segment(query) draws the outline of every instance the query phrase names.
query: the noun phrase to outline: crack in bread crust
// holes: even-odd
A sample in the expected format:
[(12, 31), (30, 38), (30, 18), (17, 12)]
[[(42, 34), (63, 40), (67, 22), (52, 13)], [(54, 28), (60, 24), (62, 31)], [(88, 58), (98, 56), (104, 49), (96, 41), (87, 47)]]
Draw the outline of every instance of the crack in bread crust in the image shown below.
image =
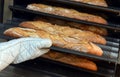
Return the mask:
[(102, 44), (106, 44), (106, 40), (101, 36), (92, 32), (88, 31), (84, 31), (79, 29), (72, 28), (68, 26), (53, 25), (53, 24), (42, 21), (38, 20), (40, 21), (28, 21), (20, 23), (19, 26), (28, 28), (37, 29), (43, 30), (51, 34), (55, 34), (56, 36), (56, 34), (61, 36), (61, 35), (69, 37), (64, 39), (67, 39), (67, 41), (73, 41), (73, 39), (75, 39), (74, 42), (77, 42), (77, 40), (80, 41), (81, 40), (85, 40), (96, 43)]
[[(73, 50), (77, 50), (77, 51), (91, 54), (99, 56), (102, 56), (103, 52), (102, 49), (97, 46), (96, 45), (85, 40), (78, 41), (80, 42), (78, 43), (65, 41), (61, 36), (57, 35), (53, 35), (49, 33), (45, 32), (47, 31), (40, 30), (30, 29), (30, 30), (26, 28), (14, 27), (16, 28), (11, 28), (5, 31), (4, 34), (12, 37), (34, 37), (47, 38), (52, 40), (54, 46), (59, 46), (57, 47), (65, 48)], [(16, 32), (15, 34), (13, 33)], [(65, 35), (64, 37), (66, 37)]]

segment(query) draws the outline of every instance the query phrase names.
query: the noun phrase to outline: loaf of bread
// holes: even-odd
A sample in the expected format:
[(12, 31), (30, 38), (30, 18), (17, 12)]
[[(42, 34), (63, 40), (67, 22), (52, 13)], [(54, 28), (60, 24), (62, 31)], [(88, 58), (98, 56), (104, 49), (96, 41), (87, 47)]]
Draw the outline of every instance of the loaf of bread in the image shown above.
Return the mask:
[(38, 20), (40, 21), (29, 21), (23, 22), (19, 25), (22, 27), (30, 28), (35, 29), (40, 29), (45, 31), (51, 34), (55, 34), (62, 35), (73, 38), (79, 40), (85, 40), (96, 43), (105, 44), (106, 44), (106, 40), (101, 36), (96, 34), (89, 31), (83, 31), (78, 29), (72, 28), (68, 26), (64, 26), (54, 25), (50, 23), (42, 21)]
[(105, 36), (108, 34), (107, 30), (104, 28), (93, 26), (89, 25), (91, 26), (87, 25), (73, 22), (63, 21), (58, 19), (43, 17), (45, 18), (41, 17), (37, 17), (33, 20), (37, 21), (41, 21), (48, 22), (54, 25), (57, 25), (55, 24), (63, 26), (68, 26), (76, 28), (87, 31), (90, 31), (100, 35)]
[(38, 30), (26, 28), (15, 27), (13, 28), (7, 29), (4, 33), (5, 35), (13, 37), (37, 37), (44, 38), (48, 38), (52, 40), (53, 46), (57, 46), (63, 48), (74, 50), (81, 52), (87, 53), (95, 55), (102, 56), (103, 52), (101, 49), (102, 48), (100, 48), (94, 44), (90, 42), (82, 40), (80, 41), (73, 38), (67, 37), (66, 36), (58, 35), (56, 33), (56, 35), (48, 33), (48, 32), (38, 29), (40, 30)]
[(99, 16), (85, 13), (80, 12), (76, 10), (64, 8), (52, 6), (41, 4), (37, 4), (33, 3), (35, 4), (29, 4), (27, 7), (27, 9), (41, 12), (52, 14), (56, 15), (63, 16), (67, 17), (72, 18), (83, 20), (90, 21), (90, 22), (94, 22), (98, 23), (107, 24), (107, 21), (103, 18)]
[(72, 27), (74, 27), (82, 30), (89, 31), (93, 32), (100, 35), (105, 36), (108, 34), (107, 30), (104, 28), (92, 26), (89, 26), (77, 23), (72, 22), (68, 22), (67, 24)]
[(108, 6), (105, 0), (72, 0), (70, 1), (75, 1), (85, 3), (95, 5), (107, 7)]
[(83, 58), (79, 56), (70, 54), (57, 52), (53, 51), (49, 51), (49, 52), (43, 55), (42, 57), (45, 58), (52, 60), (61, 62), (75, 66), (86, 69), (94, 71), (97, 71), (97, 66), (94, 62), (87, 59)]

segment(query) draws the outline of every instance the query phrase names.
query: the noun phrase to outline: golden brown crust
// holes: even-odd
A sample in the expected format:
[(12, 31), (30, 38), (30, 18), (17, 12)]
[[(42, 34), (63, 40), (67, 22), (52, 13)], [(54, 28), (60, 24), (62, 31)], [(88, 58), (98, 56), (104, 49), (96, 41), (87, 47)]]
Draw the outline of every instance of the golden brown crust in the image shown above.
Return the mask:
[(87, 32), (87, 30), (101, 35), (106, 36), (107, 34), (107, 30), (104, 28), (92, 26), (89, 26), (77, 23), (72, 22), (68, 22), (68, 24), (72, 27), (78, 28), (79, 29), (86, 30)]
[(51, 18), (47, 18), (43, 17), (45, 18), (38, 17), (33, 20), (37, 21), (41, 21), (48, 22), (54, 25), (57, 25), (55, 24), (62, 26), (68, 26), (72, 27), (83, 30), (88, 31), (90, 31), (100, 35), (106, 36), (108, 34), (106, 29), (104, 28), (93, 26), (86, 25), (78, 23), (72, 22), (64, 21), (57, 19)]
[(87, 59), (83, 58), (80, 57), (75, 55), (63, 53), (53, 51), (49, 51), (49, 52), (43, 55), (42, 57), (47, 58), (52, 60), (61, 62), (65, 63), (76, 66), (82, 68), (90, 70), (97, 71), (97, 65), (93, 62)]
[[(55, 34), (62, 35), (73, 38), (79, 40), (86, 40), (92, 42), (103, 44), (106, 44), (106, 40), (101, 36), (94, 33), (88, 31), (84, 31), (77, 29), (66, 26), (63, 26), (55, 25), (42, 21), (38, 20), (40, 21), (34, 21), (22, 22), (20, 25), (20, 26), (34, 29), (40, 29), (46, 31), (51, 34)], [(66, 40), (68, 40), (67, 38)]]
[(48, 13), (62, 16), (73, 18), (83, 20), (94, 22), (98, 23), (107, 24), (107, 21), (103, 18), (99, 16), (85, 13), (79, 12), (75, 10), (71, 9), (63, 8), (59, 7), (55, 7), (47, 5), (41, 4), (29, 4), (27, 7), (27, 9), (37, 11)]
[(75, 1), (85, 3), (95, 5), (101, 6), (108, 7), (108, 6), (105, 0), (72, 0), (70, 1)]
[[(58, 47), (70, 49), (82, 52), (91, 54), (95, 55), (102, 56), (103, 52), (101, 49), (102, 48), (100, 48), (94, 44), (90, 42), (88, 42), (84, 40), (82, 40), (80, 41), (73, 38), (68, 37), (64, 36), (56, 35), (58, 34), (54, 35), (49, 33), (45, 31), (39, 29), (39, 30), (30, 29), (26, 28), (14, 27), (16, 28), (11, 28), (5, 31), (4, 34), (12, 37), (37, 37), (44, 38), (48, 38), (52, 40), (54, 46), (58, 46)], [(68, 40), (65, 40), (66, 39)]]

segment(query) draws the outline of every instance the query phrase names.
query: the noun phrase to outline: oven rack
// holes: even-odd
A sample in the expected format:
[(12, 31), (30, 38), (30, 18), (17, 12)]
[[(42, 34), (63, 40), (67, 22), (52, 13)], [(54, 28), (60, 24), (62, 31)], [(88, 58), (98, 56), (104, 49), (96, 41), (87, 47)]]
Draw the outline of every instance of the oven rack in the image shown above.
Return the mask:
[[(103, 51), (111, 52), (117, 54), (117, 57), (115, 58), (110, 59), (108, 55), (106, 56), (107, 55), (102, 56), (102, 58), (106, 58), (105, 59), (101, 59), (101, 57), (96, 57), (97, 56), (91, 55), (84, 55), (84, 53), (80, 53), (80, 51), (78, 55), (81, 55), (85, 57), (85, 56), (89, 58), (98, 59), (96, 60), (104, 61), (102, 62), (106, 65), (102, 67), (101, 65), (104, 65), (102, 64), (100, 65), (101, 67), (97, 66), (103, 71), (104, 71), (104, 67), (109, 68), (107, 72), (107, 69), (105, 69), (105, 73), (100, 72), (100, 69), (95, 75), (95, 72), (92, 73), (90, 70), (90, 72), (86, 70), (80, 68), (80, 69), (77, 70), (86, 71), (85, 72), (84, 74), (87, 74), (87, 72), (93, 77), (93, 76), (100, 75), (104, 76), (105, 75), (106, 77), (110, 76), (108, 77), (114, 77), (114, 74), (116, 70), (117, 65), (116, 65), (118, 57), (119, 52), (116, 51), (116, 48), (120, 48), (119, 47), (120, 42), (119, 39), (109, 37), (111, 36), (106, 36), (108, 37), (104, 37), (107, 39), (107, 43), (106, 47), (104, 49), (104, 45), (98, 45), (100, 46), (105, 50)], [(12, 18), (12, 19), (16, 18), (14, 17), (15, 15), (13, 14), (17, 14), (19, 19), (20, 18), (26, 16), (24, 13), (28, 14), (29, 18), (28, 16), (28, 20), (29, 20), (32, 14), (33, 15), (35, 16), (35, 15), (51, 17), (63, 20), (72, 21), (84, 24), (93, 25), (103, 27), (109, 29), (115, 30), (119, 30), (120, 32), (120, 26), (116, 24), (110, 24), (110, 23), (107, 25), (95, 23), (87, 22), (88, 21), (74, 20), (75, 19), (59, 16), (53, 15), (39, 12), (35, 12), (27, 9), (25, 9), (24, 4), (24, 2), (26, 3), (30, 3), (28, 2), (32, 0), (26, 1), (28, 0), (24, 0), (20, 2), (23, 4), (23, 5), (19, 6), (18, 7), (15, 3), (14, 5), (16, 5), (15, 7), (13, 6), (8, 7), (11, 9), (13, 13)], [(69, 67), (65, 69), (68, 69), (66, 72), (70, 75), (74, 70), (71, 69), (76, 69), (78, 68), (67, 65), (61, 64), (63, 63), (59, 64), (58, 62), (49, 61), (44, 59), (39, 58), (39, 60), (37, 59), (36, 61), (34, 60), (24, 64), (23, 67), (24, 70), (26, 68), (24, 67), (33, 68), (31, 69), (37, 68), (38, 71), (40, 67), (42, 71), (49, 71), (55, 74), (56, 74), (58, 69), (56, 66), (56, 65), (62, 69), (61, 71), (65, 71), (64, 70), (65, 67)], [(4, 24), (5, 27), (2, 27), (0, 33), (2, 34), (5, 29), (10, 28), (16, 26), (17, 26), (18, 23), (16, 21), (16, 25), (14, 25), (15, 23), (11, 21), (10, 22), (9, 24)], [(1, 35), (2, 38), (9, 39), (13, 39), (15, 38), (6, 37), (8, 36)], [(50, 48), (54, 50), (57, 49), (60, 53), (59, 49), (56, 48), (58, 47), (52, 47)], [(77, 71), (79, 72), (75, 74), (75, 73), (72, 75), (77, 75), (81, 72), (79, 71)], [(64, 52), (69, 53), (71, 52), (66, 52), (66, 50), (62, 49), (65, 50), (61, 52), (66, 53)], [(112, 76), (110, 73), (110, 71), (115, 71), (111, 73), (113, 74)], [(40, 1), (38, 0), (34, 0), (31, 2)], [(52, 63), (50, 66), (51, 67), (46, 67), (50, 65), (47, 64), (49, 64)], [(17, 0), (13, 0), (15, 1), (19, 1), (18, 3), (21, 1)], [(111, 62), (114, 65), (112, 66), (111, 67)], [(108, 49), (106, 48), (108, 45), (109, 47)], [(21, 67), (23, 66), (21, 65), (17, 65)], [(72, 71), (70, 74), (69, 70), (70, 71), (72, 70)], [(70, 76), (72, 77), (76, 77), (77, 76)], [(20, 8), (20, 10), (19, 10), (16, 8)], [(108, 61), (110, 60), (115, 60), (113, 61)], [(113, 47), (112, 50), (110, 47)], [(73, 50), (70, 51), (74, 52)], [(52, 69), (55, 71), (50, 70)], [(100, 64), (98, 63), (97, 63), (98, 65)], [(55, 70), (53, 69), (57, 69), (57, 70)], [(60, 74), (59, 71), (58, 74)], [(80, 77), (82, 75), (78, 76)], [(87, 76), (82, 76), (85, 77)], [(72, 68), (70, 69), (68, 68)], [(67, 76), (69, 77), (71, 77), (69, 76)], [(87, 77), (89, 77), (88, 75)], [(47, 1), (46, 2), (47, 4)], [(21, 10), (22, 9), (24, 10)], [(45, 62), (47, 63), (44, 63)], [(44, 67), (46, 68), (43, 68)], [(91, 75), (92, 74), (94, 75)]]
[[(115, 72), (116, 67), (117, 65), (116, 66), (117, 60), (118, 59), (113, 59), (115, 60), (113, 61), (110, 60), (114, 60), (112, 59), (107, 58), (109, 57), (106, 57), (102, 58), (104, 57), (99, 57), (92, 55), (81, 53), (79, 53), (76, 51), (77, 52), (73, 51), (67, 50), (67, 52), (66, 51), (66, 49), (64, 49), (60, 48), (60, 51), (59, 50), (59, 48), (55, 47), (51, 47), (51, 49), (59, 51), (60, 52), (61, 52), (65, 53), (66, 52), (67, 53), (73, 52), (72, 53), (72, 54), (76, 54), (77, 55), (86, 57), (91, 58), (97, 59), (98, 60), (109, 61), (108, 63), (108, 65), (110, 61), (111, 64), (111, 62), (115, 62), (115, 66), (112, 66), (115, 68), (109, 69), (105, 69), (101, 67), (97, 67), (100, 69), (96, 72), (90, 71), (83, 69), (80, 68), (78, 69), (75, 67), (61, 63), (59, 64), (58, 62), (54, 63), (57, 65), (58, 63), (58, 65), (67, 67), (73, 69), (71, 68), (76, 69), (77, 69), (77, 70), (86, 72), (92, 74), (103, 76), (107, 77), (111, 77), (111, 74), (113, 76)], [(4, 33), (2, 32), (8, 28), (10, 28), (18, 25), (18, 23), (19, 25), (18, 20), (14, 20), (10, 21), (8, 22), (10, 23), (2, 25), (1, 28), (2, 33)], [(107, 41), (109, 42), (110, 41), (114, 43), (114, 41), (113, 38), (109, 37), (105, 37), (110, 40)], [(119, 39), (116, 39), (115, 43), (119, 44), (117, 43), (119, 43)], [(7, 39), (14, 39), (12, 38), (8, 38), (10, 37), (4, 36), (2, 36), (6, 38), (7, 37)], [(102, 71), (106, 72), (104, 73), (100, 71)], [(115, 52), (115, 53), (119, 54), (116, 52)], [(42, 61), (40, 60), (39, 60), (40, 62)], [(45, 60), (44, 58), (43, 61)], [(48, 61), (47, 59), (46, 62)], [(54, 61), (49, 61), (52, 62)], [(48, 64), (50, 63), (45, 63)], [(37, 66), (39, 66), (38, 64)], [(107, 73), (109, 74), (106, 74)]]
[[(73, 77), (74, 74), (74, 77), (78, 77), (82, 75), (80, 75), (82, 71), (82, 73), (87, 73), (88, 75), (87, 77), (89, 77), (89, 76), (90, 74), (91, 76), (90, 77), (93, 76), (97, 76), (96, 75), (99, 77), (114, 77), (115, 75), (116, 68), (115, 70), (116, 66), (116, 64), (104, 63), (107, 64), (112, 65), (110, 66), (99, 65), (100, 64), (98, 61), (98, 65), (97, 63), (98, 67), (98, 71), (92, 71), (76, 67), (77, 66), (74, 66), (60, 62), (51, 60), (46, 58), (40, 57), (41, 58), (37, 58), (37, 59), (26, 62), (24, 62), (22, 66), (21, 63), (20, 65), (14, 65), (17, 66), (21, 66), (23, 67), (23, 65), (28, 67), (31, 68), (33, 68), (42, 69), (43, 71), (56, 72), (55, 74), (61, 74), (59, 75), (64, 76), (68, 75), (68, 73), (69, 73), (69, 76), (69, 77)], [(71, 72), (70, 74), (69, 72)], [(67, 74), (66, 72), (67, 71)]]
[[(109, 63), (107, 63), (103, 62), (106, 64), (105, 66), (103, 65), (99, 63), (101, 62), (96, 63), (98, 62), (94, 62), (97, 64), (98, 70), (99, 71), (93, 71), (80, 68), (78, 68), (78, 67), (67, 64), (61, 62), (55, 61), (45, 58), (40, 57), (39, 59), (44, 61), (52, 63), (63, 66), (67, 67), (81, 71), (82, 71), (93, 74), (100, 76), (109, 77), (111, 77), (115, 75), (117, 65), (116, 64), (112, 64), (112, 65)], [(112, 66), (106, 66), (106, 65), (111, 65)], [(107, 74), (106, 75), (106, 73), (107, 73)]]
[[(69, 74), (70, 76), (68, 77), (73, 77), (70, 75), (74, 75), (74, 77), (78, 77), (81, 76), (81, 72), (80, 74), (81, 71), (83, 75), (83, 73), (85, 74), (82, 76), (86, 75), (87, 72), (88, 76), (86, 77), (89, 77), (90, 74), (90, 77), (92, 76), (96, 76), (97, 75), (99, 77), (103, 76), (106, 77), (114, 77), (117, 65), (115, 64), (117, 63), (112, 63), (106, 62), (102, 61), (104, 62), (99, 61), (101, 62), (96, 62), (96, 63), (98, 67), (98, 71), (96, 71), (96, 72), (84, 69), (69, 65), (70, 64), (64, 64), (66, 63), (59, 62), (44, 58), (40, 57), (42, 58), (39, 58), (34, 60), (19, 64), (20, 65), (12, 65), (16, 67), (14, 68), (26, 68), (28, 70), (34, 70), (32, 71), (37, 70), (35, 71), (40, 72), (42, 71), (46, 73), (47, 71), (47, 75), (49, 74), (53, 74), (50, 76), (61, 77), (66, 77), (65, 72), (67, 72), (67, 73), (71, 71), (69, 70), (72, 70), (71, 74)], [(6, 25), (0, 24), (0, 30), (1, 28), (0, 34), (1, 34), (0, 38), (4, 38), (2, 36), (3, 36), (3, 31), (8, 28), (13, 27), (14, 27), (15, 24), (9, 25), (8, 24)], [(104, 65), (102, 64), (100, 63), (104, 63)], [(7, 40), (9, 38), (9, 37), (8, 36)], [(6, 36), (4, 37), (6, 39)], [(12, 38), (10, 38), (10, 39), (14, 39)], [(75, 72), (73, 71), (76, 70)], [(109, 38), (108, 36), (107, 38)], [(111, 66), (108, 66), (109, 65)]]
[(61, 4), (69, 6), (72, 8), (74, 7), (72, 6), (79, 8), (89, 9), (93, 11), (95, 10), (96, 11), (102, 13), (111, 14), (112, 15), (119, 16), (120, 12), (120, 8), (116, 7), (108, 6), (108, 7), (93, 5), (89, 4), (80, 2), (77, 2), (69, 0), (44, 0), (51, 3), (52, 2), (55, 4)]
[[(118, 57), (119, 51), (118, 53), (119, 49), (119, 47), (109, 46), (109, 43), (108, 45), (104, 46), (106, 45), (98, 45), (101, 47), (103, 51), (104, 52), (102, 56), (98, 56), (84, 53), (72, 50), (58, 47), (54, 46), (53, 46), (49, 49), (54, 50), (60, 52), (73, 54), (81, 56), (95, 59), (109, 62), (117, 63), (118, 59)], [(3, 33), (6, 29), (13, 27), (18, 26), (18, 25), (20, 22), (19, 23), (17, 18), (17, 20), (15, 19), (16, 20), (8, 21), (7, 25), (6, 23), (5, 26), (0, 26), (1, 28), (1, 37), (9, 40), (12, 39), (14, 39), (7, 36), (4, 36)], [(106, 38), (108, 38), (110, 39), (106, 41), (109, 42), (111, 42), (119, 45), (119, 41), (115, 42), (112, 40), (113, 41), (109, 40), (114, 38), (108, 37)], [(118, 38), (117, 40), (119, 40)], [(116, 50), (117, 50), (118, 50), (117, 52)], [(108, 47), (110, 48), (107, 48)]]
[(97, 26), (109, 29), (116, 30), (120, 31), (120, 24), (109, 23), (106, 25), (107, 24), (103, 24), (92, 22), (81, 20), (76, 19), (72, 18), (70, 18), (62, 16), (55, 15), (42, 12), (34, 11), (27, 9), (25, 8), (27, 7), (16, 5), (12, 6), (9, 6), (9, 7), (13, 12), (17, 12), (15, 11), (23, 13), (27, 13), (40, 16), (44, 16), (54, 18), (63, 20), (67, 21), (74, 22), (82, 24), (90, 25)]
[(104, 52), (103, 56), (98, 56), (84, 53), (72, 50), (58, 47), (53, 46), (49, 49), (53, 50), (64, 53), (68, 53), (80, 56), (94, 59), (105, 61), (116, 63), (118, 60), (117, 61), (118, 58), (118, 53), (116, 53), (117, 57), (117, 59), (115, 56), (113, 59), (113, 55), (111, 59), (110, 55), (112, 55), (110, 53), (103, 50), (103, 54)]
[[(98, 59), (107, 61), (116, 62), (117, 62), (118, 55), (119, 51), (118, 53), (119, 49), (118, 51), (119, 45), (119, 41), (118, 43), (110, 41), (107, 41), (107, 45), (106, 43), (107, 46), (102, 45), (98, 45), (103, 49), (104, 49), (104, 53), (102, 57), (104, 57), (104, 58), (100, 58), (97, 56), (92, 55), (88, 56), (88, 55), (89, 54), (85, 55), (84, 56), (92, 58), (92, 57)], [(68, 19), (67, 20), (71, 19), (72, 22), (74, 20), (70, 18), (69, 18), (55, 15), (45, 13), (41, 12), (32, 11), (25, 8), (26, 7), (19, 6), (15, 5), (17, 6), (11, 6), (9, 7), (13, 12), (14, 15), (14, 12), (18, 12), (19, 11), (23, 13), (26, 13), (26, 11), (29, 16), (32, 15), (37, 15), (35, 14), (49, 17), (52, 17), (59, 18), (64, 20), (64, 17), (66, 21), (66, 18)], [(83, 56), (84, 53), (80, 53), (80, 55), (79, 53), (74, 51), (73, 53), (73, 50), (69, 50), (71, 51), (65, 49), (61, 49), (60, 50), (57, 48), (58, 51), (62, 51), (63, 50), (63, 52), (67, 52), (68, 54), (68, 52), (74, 54), (78, 55), (78, 54), (81, 56)], [(52, 49), (57, 49), (54, 47), (52, 47)], [(112, 53), (108, 51), (113, 51), (113, 53)], [(110, 56), (112, 55), (110, 54), (114, 54), (114, 56)], [(111, 28), (113, 29), (113, 25)], [(86, 20), (85, 23), (87, 23)], [(106, 59), (103, 59), (105, 58), (106, 56)], [(105, 25), (103, 26), (106, 27)], [(109, 26), (108, 26), (107, 27), (111, 27)], [(79, 19), (78, 21), (80, 21)], [(117, 29), (119, 29), (118, 27)], [(109, 53), (110, 55), (108, 55)]]

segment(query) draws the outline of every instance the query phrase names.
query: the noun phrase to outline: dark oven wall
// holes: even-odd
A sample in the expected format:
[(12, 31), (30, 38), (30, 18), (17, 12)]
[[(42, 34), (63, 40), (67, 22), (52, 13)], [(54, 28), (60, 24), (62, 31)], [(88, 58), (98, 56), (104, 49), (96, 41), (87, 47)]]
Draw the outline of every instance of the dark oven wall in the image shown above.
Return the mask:
[(4, 0), (0, 0), (0, 23), (2, 23), (3, 17), (3, 8)]

